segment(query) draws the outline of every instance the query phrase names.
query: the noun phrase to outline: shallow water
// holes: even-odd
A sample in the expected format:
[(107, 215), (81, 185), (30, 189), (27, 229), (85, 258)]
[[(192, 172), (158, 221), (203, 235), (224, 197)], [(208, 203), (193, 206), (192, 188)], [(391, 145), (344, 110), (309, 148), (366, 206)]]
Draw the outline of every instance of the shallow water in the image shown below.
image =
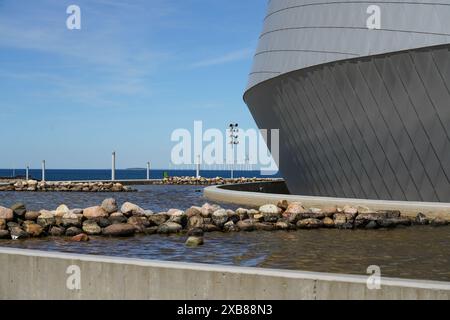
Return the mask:
[[(138, 236), (128, 239), (112, 239), (93, 237), (89, 243), (74, 243), (61, 239), (35, 239), (16, 241), (1, 241), (1, 246), (43, 250), (163, 260), (258, 267), (355, 274), (366, 274), (367, 267), (371, 265), (379, 265), (383, 276), (417, 279), (424, 279), (450, 281), (450, 227), (425, 227), (400, 228), (392, 230), (339, 230), (329, 229), (267, 232), (237, 233), (226, 234), (220, 233), (205, 234), (205, 245), (197, 248), (188, 248), (184, 246), (185, 236)], [(202, 204), (205, 200), (198, 187), (184, 186), (147, 186), (137, 193), (113, 194), (119, 202), (128, 200), (155, 211), (166, 210), (171, 207), (182, 208)], [(84, 207), (96, 204), (112, 194), (50, 193), (0, 193), (0, 205), (9, 205), (20, 200), (33, 209), (56, 207), (59, 203), (65, 203), (72, 207)]]

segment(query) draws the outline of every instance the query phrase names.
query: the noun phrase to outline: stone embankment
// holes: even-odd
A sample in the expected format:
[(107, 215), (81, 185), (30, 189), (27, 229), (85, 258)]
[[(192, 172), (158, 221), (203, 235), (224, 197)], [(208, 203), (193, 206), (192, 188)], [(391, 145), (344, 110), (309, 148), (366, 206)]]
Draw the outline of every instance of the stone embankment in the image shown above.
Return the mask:
[(90, 236), (124, 237), (139, 234), (149, 235), (154, 234), (182, 234), (188, 236), (186, 246), (195, 246), (202, 245), (204, 233), (211, 232), (267, 231), (327, 228), (348, 229), (371, 229), (405, 227), (415, 225), (425, 225), (440, 226), (447, 225), (448, 221), (438, 218), (430, 219), (419, 212), (415, 218), (403, 217), (399, 211), (373, 211), (365, 207), (350, 207), (304, 208), (300, 202), (294, 202), (280, 201), (278, 205), (269, 204), (262, 206), (258, 209), (250, 209), (240, 208), (236, 210), (224, 209), (217, 205), (205, 204), (201, 207), (193, 206), (186, 210), (171, 209), (166, 212), (155, 213), (150, 210), (146, 210), (133, 203), (126, 202), (119, 208), (114, 198), (104, 199), (101, 205), (82, 209), (70, 209), (64, 204), (51, 211), (46, 210), (32, 211), (27, 210), (24, 204), (19, 203), (14, 205), (10, 208), (0, 207), (0, 239), (23, 239), (31, 237), (42, 237), (46, 236), (65, 237), (73, 241), (88, 241)]

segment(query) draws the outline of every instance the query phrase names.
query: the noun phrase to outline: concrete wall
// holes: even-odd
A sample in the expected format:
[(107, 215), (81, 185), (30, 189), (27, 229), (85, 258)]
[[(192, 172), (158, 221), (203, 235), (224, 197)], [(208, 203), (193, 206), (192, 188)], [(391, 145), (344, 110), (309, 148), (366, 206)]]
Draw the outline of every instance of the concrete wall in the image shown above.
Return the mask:
[[(366, 285), (367, 277), (346, 275), (263, 269), (180, 263), (69, 254), (0, 248), (0, 299), (185, 299), (189, 300), (196, 299), (450, 299), (450, 283), (442, 282), (414, 281), (395, 279), (382, 279), (380, 290), (368, 290)], [(66, 282), (69, 275), (65, 273), (70, 265), (79, 266), (81, 273), (81, 290), (67, 290)]]

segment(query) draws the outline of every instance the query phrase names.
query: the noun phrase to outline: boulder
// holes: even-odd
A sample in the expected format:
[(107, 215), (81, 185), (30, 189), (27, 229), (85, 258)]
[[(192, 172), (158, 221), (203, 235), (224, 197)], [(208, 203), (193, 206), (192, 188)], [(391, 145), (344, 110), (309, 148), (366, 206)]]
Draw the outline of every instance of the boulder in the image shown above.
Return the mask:
[(146, 227), (144, 230), (144, 234), (149, 235), (151, 235), (157, 233), (158, 228), (157, 226), (153, 226), (151, 227)]
[(110, 220), (106, 218), (101, 218), (97, 221), (98, 225), (102, 228), (105, 228), (111, 225), (112, 224)]
[(242, 220), (237, 223), (236, 226), (242, 231), (248, 231), (246, 232), (254, 231), (255, 229), (254, 221), (250, 219), (245, 219), (247, 220)]
[(204, 231), (205, 232), (217, 232), (222, 230), (217, 226), (214, 224), (207, 224), (205, 223), (202, 228)]
[(29, 237), (29, 234), (19, 227), (18, 226), (14, 226), (9, 229), (10, 234), (12, 239), (24, 239)]
[(11, 206), (11, 210), (12, 210), (14, 215), (18, 217), (24, 217), (24, 216), (26, 212), (26, 208), (24, 204), (22, 203), (17, 203)]
[(196, 216), (200, 216), (202, 212), (201, 211), (201, 207), (194, 207), (194, 206), (186, 210), (186, 215), (188, 219), (191, 217)]
[(292, 215), (293, 214), (305, 213), (307, 212), (305, 208), (303, 207), (301, 202), (291, 202), (286, 209), (285, 213)]
[(314, 229), (319, 228), (323, 226), (323, 222), (321, 220), (313, 218), (309, 218), (307, 219), (299, 220), (297, 223), (297, 227), (303, 229)]
[(12, 209), (7, 208), (0, 206), (0, 219), (3, 219), (7, 221), (12, 221), (14, 217), (14, 214)]
[(416, 217), (415, 216), (414, 224), (419, 225), (425, 225), (429, 224), (430, 221), (429, 220), (423, 213), (418, 213)]
[(212, 217), (213, 223), (221, 229), (228, 220), (228, 215), (226, 210), (224, 209), (220, 209), (213, 212)]
[(169, 218), (169, 216), (165, 213), (159, 213), (147, 217), (148, 221), (153, 225), (155, 226), (159, 226), (165, 223)]
[(212, 213), (216, 210), (215, 206), (212, 205), (208, 203), (205, 203), (201, 208), (201, 214), (204, 218), (211, 217)]
[(374, 229), (378, 228), (378, 224), (374, 221), (370, 221), (369, 224), (368, 222), (366, 226), (365, 224), (365, 229)]
[(25, 214), (25, 220), (34, 221), (36, 221), (40, 214), (39, 212), (33, 211), (27, 211)]
[(58, 207), (55, 211), (55, 217), (61, 217), (61, 218), (66, 214), (70, 213), (70, 211), (68, 207), (65, 205), (63, 204), (59, 206)]
[(256, 230), (265, 231), (272, 231), (276, 229), (275, 225), (273, 223), (265, 222), (255, 222), (255, 224), (254, 225)]
[(0, 219), (0, 230), (5, 230), (7, 226), (6, 224), (6, 220), (4, 219)]
[(97, 220), (101, 218), (108, 218), (108, 214), (102, 207), (98, 206), (93, 206), (95, 207), (90, 207), (83, 210), (83, 215), (86, 219), (91, 220)]
[(192, 228), (194, 229), (190, 229), (187, 233), (188, 236), (192, 236), (203, 237), (204, 233), (204, 232), (202, 228)]
[(438, 217), (435, 218), (434, 218), (430, 221), (430, 225), (434, 227), (444, 226), (448, 225), (448, 221), (442, 218)]
[(354, 215), (353, 213), (336, 213), (334, 216), (334, 223), (336, 228), (341, 229), (353, 229)]
[(223, 229), (226, 232), (235, 232), (239, 230), (236, 225), (233, 221), (229, 221), (224, 224)]
[(107, 236), (118, 237), (122, 237), (133, 236), (135, 233), (136, 229), (133, 225), (121, 223), (122, 224), (113, 224), (103, 229), (103, 235)]
[(111, 223), (112, 224), (120, 224), (125, 223), (127, 222), (127, 218), (120, 212), (115, 212), (110, 215), (108, 219)]
[(189, 247), (196, 247), (204, 244), (204, 239), (203, 237), (191, 236), (186, 240), (185, 245)]
[(25, 232), (29, 234), (32, 237), (39, 237), (44, 232), (43, 227), (38, 224), (32, 222), (30, 223), (24, 223), (23, 227)]
[(289, 204), (287, 200), (280, 200), (279, 202), (278, 200), (277, 207), (278, 207), (282, 210), (284, 211), (287, 210), (287, 209), (289, 205)]
[(170, 209), (167, 213), (167, 214), (169, 217), (169, 221), (172, 222), (179, 224), (183, 226), (186, 226), (187, 222), (187, 217), (184, 211), (176, 209)]
[(334, 220), (333, 219), (329, 217), (325, 217), (323, 220), (323, 223), (324, 227), (329, 228), (334, 228), (335, 226)]
[(271, 204), (266, 204), (268, 205), (264, 205), (259, 208), (259, 212), (264, 216), (264, 221), (267, 222), (277, 222), (278, 220), (281, 216), (281, 209), (275, 205)]
[(390, 228), (398, 226), (410, 226), (412, 221), (407, 218), (404, 218), (400, 217), (398, 218), (387, 218), (376, 221), (378, 225), (379, 226), (383, 228)]
[(238, 208), (235, 212), (239, 217), (240, 220), (245, 220), (249, 218), (248, 214), (248, 210), (243, 208)]
[(12, 238), (10, 236), (10, 234), (9, 230), (0, 230), (0, 239), (8, 239)]
[(161, 234), (168, 234), (177, 233), (181, 231), (182, 230), (182, 226), (180, 224), (173, 222), (169, 222), (171, 221), (163, 223), (159, 226), (157, 232)]
[(129, 202), (125, 202), (122, 206), (120, 211), (126, 216), (128, 217), (132, 215), (144, 215), (146, 211), (137, 205)]
[(76, 227), (70, 227), (65, 231), (65, 235), (71, 237), (81, 234), (83, 232), (80, 228)]
[(349, 215), (353, 216), (354, 219), (358, 213), (358, 209), (354, 207), (350, 206), (345, 206), (343, 209), (343, 213)]
[(278, 230), (289, 230), (290, 228), (290, 226), (288, 222), (284, 221), (279, 221), (275, 224), (275, 228)]
[(71, 240), (71, 241), (76, 242), (85, 242), (89, 241), (89, 238), (87, 234), (82, 233), (72, 237)]
[(101, 207), (106, 213), (111, 214), (118, 211), (118, 208), (116, 200), (113, 198), (109, 198), (102, 201)]
[(253, 216), (252, 220), (254, 220), (256, 222), (263, 222), (264, 220), (264, 215), (259, 213), (254, 215)]
[(195, 215), (188, 218), (187, 229), (189, 230), (195, 228), (202, 228), (202, 227), (204, 223), (204, 218), (200, 215)]
[(65, 233), (65, 229), (62, 227), (58, 226), (54, 226), (50, 228), (49, 234), (54, 237), (60, 237), (64, 235)]
[(54, 212), (45, 210), (41, 210), (40, 213), (40, 214), (37, 219), (37, 223), (43, 227), (43, 228), (47, 228), (49, 226), (55, 225), (56, 221), (54, 214)]
[(241, 221), (240, 217), (235, 211), (231, 210), (226, 210), (228, 218), (228, 221), (234, 221), (232, 222), (237, 223), (240, 219)]
[(326, 217), (332, 218), (335, 213), (337, 213), (337, 206), (330, 206), (322, 208), (322, 212), (325, 216)]
[(91, 235), (97, 235), (101, 234), (102, 231), (100, 227), (95, 220), (88, 220), (83, 223), (82, 229), (86, 234)]
[(247, 211), (248, 217), (248, 219), (253, 219), (255, 215), (261, 214), (258, 210), (254, 209), (250, 209)]
[(70, 212), (66, 213), (62, 216), (62, 222), (61, 224), (65, 227), (75, 226), (76, 227), (81, 227), (82, 220), (80, 216), (81, 215), (78, 215), (69, 211)]
[(145, 228), (149, 226), (149, 224), (145, 217), (131, 216), (133, 217), (128, 218), (127, 223), (128, 224), (132, 225), (137, 233), (143, 233), (145, 229)]

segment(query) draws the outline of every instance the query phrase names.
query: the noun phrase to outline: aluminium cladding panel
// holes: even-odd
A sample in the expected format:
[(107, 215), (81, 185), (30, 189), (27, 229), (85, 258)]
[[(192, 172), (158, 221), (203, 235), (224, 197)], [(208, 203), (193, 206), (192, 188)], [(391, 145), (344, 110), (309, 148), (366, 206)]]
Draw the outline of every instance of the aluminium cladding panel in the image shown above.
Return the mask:
[(450, 202), (450, 44), (328, 63), (291, 72), (261, 83), (247, 91), (244, 98), (260, 128), (280, 128), (280, 155), (279, 166), (291, 193), (305, 195), (356, 198), (439, 202)]
[[(450, 43), (450, 2), (442, 0), (393, 0), (362, 1), (354, 0), (350, 1), (312, 0), (270, 0), (268, 11), (255, 55), (253, 67), (249, 78), (248, 89), (261, 82), (288, 72), (328, 62), (428, 46)], [(379, 30), (368, 30), (367, 25), (367, 8), (371, 5), (376, 5), (380, 7), (381, 12), (381, 25)]]

